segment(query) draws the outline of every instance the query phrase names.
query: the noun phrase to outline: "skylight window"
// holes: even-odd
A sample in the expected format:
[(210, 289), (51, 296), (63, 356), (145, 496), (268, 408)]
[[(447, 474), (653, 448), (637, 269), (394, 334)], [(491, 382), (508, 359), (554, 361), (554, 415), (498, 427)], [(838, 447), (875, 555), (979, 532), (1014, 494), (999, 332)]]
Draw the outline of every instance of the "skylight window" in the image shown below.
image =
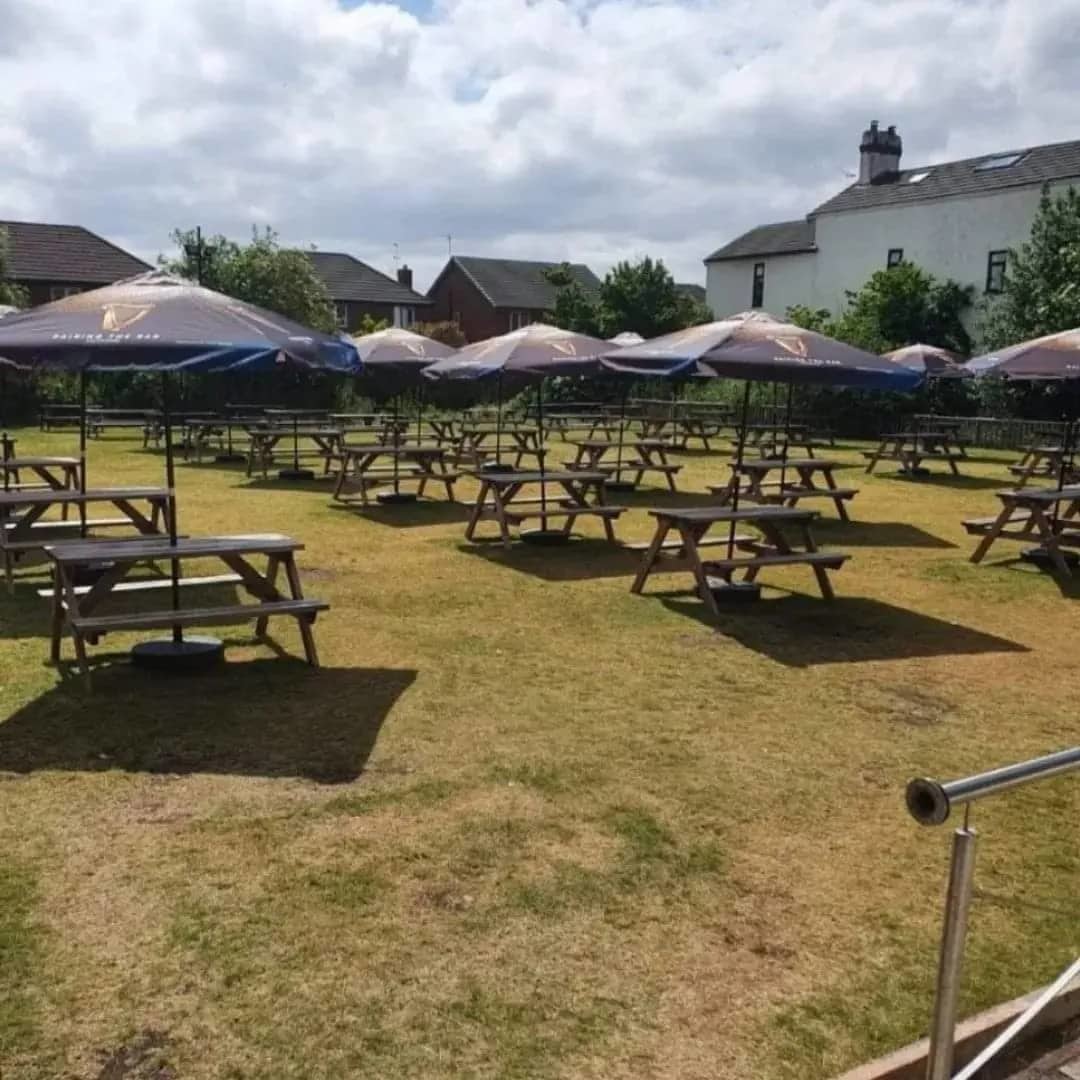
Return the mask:
[(927, 178), (930, 174), (930, 170), (926, 170), (915, 173), (908, 177), (906, 182), (910, 184), (916, 184), (921, 182)]
[(1011, 167), (1021, 160), (1024, 155), (1023, 151), (1022, 152), (998, 155), (985, 159), (974, 166), (974, 171), (987, 171)]

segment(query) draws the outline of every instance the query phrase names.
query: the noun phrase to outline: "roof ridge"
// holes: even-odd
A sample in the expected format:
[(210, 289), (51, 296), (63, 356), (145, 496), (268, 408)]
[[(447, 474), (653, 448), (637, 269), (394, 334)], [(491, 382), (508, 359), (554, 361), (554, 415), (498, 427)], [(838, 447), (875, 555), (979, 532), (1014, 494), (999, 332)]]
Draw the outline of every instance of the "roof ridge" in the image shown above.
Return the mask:
[(495, 301), (492, 297), (469, 269), (461, 260), (479, 257), (451, 255), (449, 261), (459, 266), (462, 271), (489, 304), (493, 307), (497, 306)]

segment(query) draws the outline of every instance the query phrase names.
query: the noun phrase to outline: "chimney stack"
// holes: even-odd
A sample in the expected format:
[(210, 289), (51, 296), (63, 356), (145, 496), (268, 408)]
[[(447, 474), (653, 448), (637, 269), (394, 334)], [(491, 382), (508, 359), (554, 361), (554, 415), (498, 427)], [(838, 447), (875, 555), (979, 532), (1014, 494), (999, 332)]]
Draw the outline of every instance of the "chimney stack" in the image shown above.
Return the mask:
[(402, 285), (408, 288), (413, 288), (413, 272), (409, 266), (406, 264), (397, 269), (397, 281)]
[(902, 141), (894, 126), (889, 126), (886, 132), (879, 131), (878, 123), (875, 119), (862, 135), (860, 146), (860, 159), (859, 184), (870, 184), (887, 181), (895, 176), (899, 171), (902, 148)]

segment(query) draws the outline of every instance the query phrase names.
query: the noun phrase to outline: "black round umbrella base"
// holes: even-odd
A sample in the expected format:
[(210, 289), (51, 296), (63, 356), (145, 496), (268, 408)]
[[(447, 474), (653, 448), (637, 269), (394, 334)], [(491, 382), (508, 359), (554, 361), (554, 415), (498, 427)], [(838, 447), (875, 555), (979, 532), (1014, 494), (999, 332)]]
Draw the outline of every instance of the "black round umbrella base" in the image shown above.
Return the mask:
[[(1031, 547), (1023, 551), (1020, 556), (1022, 560), (1041, 569), (1052, 571), (1056, 570), (1056, 566), (1045, 548), (1039, 547)], [(1080, 556), (1075, 552), (1064, 549), (1061, 553), (1063, 559), (1067, 566), (1074, 567), (1080, 562)]]
[(384, 505), (396, 505), (413, 503), (417, 501), (417, 494), (410, 492), (384, 492), (376, 495), (377, 501)]
[(313, 480), (315, 476), (314, 470), (299, 468), (297, 469), (283, 469), (278, 472), (278, 478), (284, 480)]
[(905, 470), (905, 475), (906, 475), (912, 478), (922, 479), (931, 476), (931, 470), (922, 466), (917, 466)]
[(621, 492), (630, 492), (636, 490), (637, 484), (631, 481), (609, 481), (605, 482), (604, 486), (606, 491)]
[(500, 463), (496, 461), (487, 461), (481, 464), (478, 471), (482, 473), (486, 472), (507, 473), (516, 471), (515, 466), (505, 463)]
[(570, 535), (560, 530), (538, 529), (522, 531), (519, 535), (522, 542), (539, 546), (557, 546), (566, 544), (570, 539)]
[(73, 573), (74, 585), (81, 586), (93, 586), (104, 573), (116, 564), (105, 561), (99, 561), (85, 564), (74, 569)]
[(132, 663), (139, 667), (152, 670), (180, 673), (193, 673), (208, 670), (222, 663), (224, 658), (224, 645), (220, 640), (206, 636), (190, 636), (179, 642), (174, 642), (171, 638), (142, 642), (133, 647), (131, 654)]
[(755, 582), (725, 582), (709, 586), (715, 600), (721, 605), (751, 603), (758, 601), (761, 597), (761, 587)]
[(219, 464), (242, 463), (247, 461), (247, 456), (241, 453), (219, 453), (214, 458), (214, 462)]

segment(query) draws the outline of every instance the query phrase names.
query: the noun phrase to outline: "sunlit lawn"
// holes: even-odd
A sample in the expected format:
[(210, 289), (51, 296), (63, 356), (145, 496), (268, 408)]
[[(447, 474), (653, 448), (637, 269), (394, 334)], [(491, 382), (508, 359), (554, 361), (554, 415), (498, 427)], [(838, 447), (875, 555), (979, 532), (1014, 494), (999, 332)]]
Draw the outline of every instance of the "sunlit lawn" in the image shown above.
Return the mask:
[[(818, 539), (855, 557), (834, 578), (839, 600), (823, 604), (805, 567), (769, 573), (766, 600), (710, 626), (681, 576), (657, 578), (644, 598), (628, 593), (636, 557), (593, 542), (551, 551), (464, 547), (462, 512), (441, 502), (362, 515), (331, 506), (326, 484), (251, 483), (225, 466), (180, 467), (181, 531), (191, 534), (278, 531), (302, 538), (305, 588), (333, 606), (315, 627), (323, 669), (305, 667), (293, 625), (278, 627), (285, 660), (237, 628), (221, 672), (178, 682), (137, 673), (120, 663), (96, 668), (93, 696), (46, 665), (48, 623), (40, 576), (23, 571), (15, 597), (0, 597), (0, 1074), (13, 1078), (766, 1078), (821, 1078), (923, 1033), (928, 1012), (949, 831), (920, 829), (903, 810), (903, 783), (914, 774), (956, 775), (1076, 743), (1077, 606), (1052, 579), (1018, 563), (969, 564), (962, 517), (993, 513), (1007, 455), (980, 455), (963, 480), (912, 481), (845, 471), (842, 482), (861, 487), (850, 526), (823, 522)], [(1077, 783), (1063, 779), (977, 808), (981, 838), (965, 1010), (1035, 988), (1074, 955), (1080, 892)], [(91, 445), (91, 483), (158, 482), (162, 457), (114, 435)], [(691, 492), (723, 477), (720, 458), (687, 455), (680, 485)], [(19, 432), (20, 452), (70, 452), (71, 435)], [(638, 508), (619, 523), (622, 538), (646, 539), (651, 520)], [(121, 655), (131, 641), (112, 637), (92, 655)], [(618, 499), (641, 507), (664, 497), (648, 492)]]

